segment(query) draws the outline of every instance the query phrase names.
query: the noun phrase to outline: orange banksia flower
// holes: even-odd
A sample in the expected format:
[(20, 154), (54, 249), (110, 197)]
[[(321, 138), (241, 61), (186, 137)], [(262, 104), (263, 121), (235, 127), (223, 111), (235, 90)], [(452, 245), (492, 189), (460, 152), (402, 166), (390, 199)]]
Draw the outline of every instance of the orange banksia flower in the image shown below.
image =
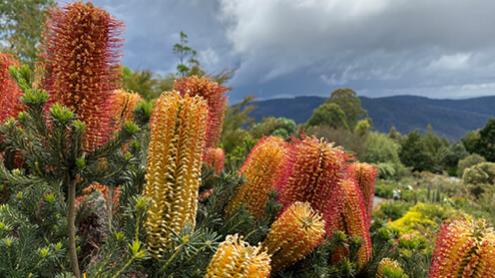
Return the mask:
[(275, 190), (274, 185), (282, 171), (283, 165), (286, 161), (287, 149), (287, 144), (281, 137), (270, 136), (260, 140), (251, 151), (239, 172), (245, 177), (245, 181), (239, 188), (227, 208), (227, 213), (230, 214), (237, 208), (242, 205), (255, 217), (259, 219), (264, 215), (266, 206), (269, 199), (269, 193)]
[[(340, 182), (338, 186), (333, 192), (326, 211), (325, 216), (327, 227), (327, 233), (330, 237), (334, 231), (339, 230), (352, 237), (357, 237), (361, 238), (362, 242), (357, 254), (357, 265), (361, 268), (371, 259), (372, 251), (371, 239), (369, 232), (369, 224), (367, 216), (366, 209), (362, 195), (357, 184), (353, 180), (345, 179)], [(344, 257), (348, 255), (348, 250), (339, 249), (332, 257), (333, 262), (340, 261)]]
[(119, 53), (117, 49), (121, 46), (120, 31), (123, 26), (121, 22), (114, 19), (105, 11), (89, 3), (76, 2), (61, 8), (55, 8), (50, 13), (43, 39), (41, 59), (44, 70), (44, 75), (42, 79), (43, 88), (48, 91), (50, 97), (49, 104), (58, 102), (66, 106), (76, 113), (77, 117), (86, 124), (86, 131), (83, 143), (84, 150), (92, 151), (108, 141), (111, 134), (111, 104), (108, 100), (112, 97), (113, 91), (118, 88), (120, 72), (118, 66)]
[(429, 273), (429, 278), (452, 277), (460, 277), (464, 278), (473, 277), (495, 277), (495, 234), (493, 229), (487, 226), (483, 220), (476, 221), (462, 220), (456, 220), (450, 223), (445, 223), (441, 228), (437, 238), (431, 266)]
[(9, 70), (9, 66), (19, 66), (19, 64), (11, 54), (0, 53), (0, 123), (3, 123), (7, 118), (12, 117), (17, 117), (18, 113), (23, 110), (23, 106), (20, 98), (22, 95), (22, 91), (18, 86), (16, 82), (11, 76)]
[(222, 148), (208, 148), (206, 151), (204, 158), (204, 164), (213, 169), (216, 175), (220, 175), (222, 172), (224, 168), (224, 163), (225, 157), (224, 152)]
[(208, 109), (205, 101), (201, 98), (187, 95), (182, 97), (176, 92), (163, 93), (155, 104), (150, 121), (150, 140), (148, 148), (148, 156), (144, 196), (148, 197), (151, 201), (147, 214), (147, 218), (144, 224), (147, 234), (147, 244), (152, 256), (161, 257), (161, 251), (170, 247), (171, 239), (174, 232), (178, 234), (188, 225), (194, 228), (197, 208), (198, 194), (201, 176), (201, 159), (203, 152)]
[(139, 94), (135, 93), (130, 93), (123, 90), (115, 90), (114, 93), (113, 98), (111, 102), (112, 108), (112, 125), (114, 126), (113, 130), (118, 131), (121, 127), (126, 121), (132, 121), (134, 118), (134, 111), (139, 101), (143, 100), (142, 99)]
[(208, 115), (208, 122), (206, 140), (206, 147), (216, 147), (220, 139), (223, 123), (226, 104), (226, 98), (225, 94), (228, 90), (227, 88), (213, 81), (206, 77), (191, 76), (181, 78), (175, 81), (173, 89), (179, 91), (182, 95), (187, 94), (194, 96), (201, 96), (207, 101), (209, 110)]
[(359, 187), (362, 193), (366, 208), (369, 221), (371, 221), (372, 215), (374, 194), (375, 180), (377, 174), (377, 170), (373, 165), (365, 163), (356, 162), (351, 164), (348, 168), (348, 173), (349, 177), (355, 181)]
[(305, 202), (309, 202), (313, 208), (324, 214), (327, 201), (330, 199), (332, 188), (336, 186), (342, 177), (346, 158), (345, 153), (339, 148), (333, 147), (333, 145), (325, 142), (314, 137), (309, 137), (295, 144), (289, 155), (290, 165), (282, 176), (282, 179), (277, 187), (280, 191), (279, 202), (286, 208), (296, 201)]
[(272, 266), (273, 270), (279, 270), (292, 265), (312, 252), (319, 244), (323, 240), (325, 233), (325, 224), (321, 215), (312, 209), (309, 203), (295, 202), (274, 221), (266, 238), (262, 245), (267, 248), (268, 253), (272, 255)]
[(270, 256), (258, 246), (258, 247), (251, 246), (236, 235), (229, 235), (219, 246), (209, 264), (205, 278), (231, 277), (246, 278), (258, 278), (269, 277), (271, 269), (270, 264)]

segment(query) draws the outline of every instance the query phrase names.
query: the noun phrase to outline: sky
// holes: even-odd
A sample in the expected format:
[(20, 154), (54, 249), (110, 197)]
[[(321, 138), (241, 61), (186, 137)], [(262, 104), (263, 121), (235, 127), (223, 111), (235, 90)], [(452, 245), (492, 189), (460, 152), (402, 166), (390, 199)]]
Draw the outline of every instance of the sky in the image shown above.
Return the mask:
[(376, 97), (409, 94), (440, 98), (463, 98), (495, 94), (495, 0), (254, 0), (93, 0), (95, 4), (107, 10), (115, 17), (125, 22), (123, 63), (135, 70), (148, 69), (161, 74), (174, 72), (177, 60), (172, 51), (172, 45), (178, 41), (180, 30), (188, 34), (191, 46), (198, 51), (200, 62), (208, 72), (217, 73), (226, 69), (235, 69), (235, 74), (228, 84), (232, 89), (229, 100), (236, 103), (246, 96), (254, 96), (258, 99), (265, 99), (308, 95), (327, 96), (336, 88), (351, 87), (361, 96)]

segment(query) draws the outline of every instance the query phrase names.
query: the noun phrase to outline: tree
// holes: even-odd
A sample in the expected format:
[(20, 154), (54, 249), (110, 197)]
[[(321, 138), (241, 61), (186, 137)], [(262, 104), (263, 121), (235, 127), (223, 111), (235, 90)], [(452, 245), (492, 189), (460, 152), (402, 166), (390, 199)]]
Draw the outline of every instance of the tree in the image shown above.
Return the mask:
[(360, 100), (356, 92), (349, 88), (340, 88), (332, 92), (328, 102), (337, 104), (341, 108), (344, 113), (347, 122), (350, 128), (354, 128), (358, 121), (363, 118), (367, 117), (367, 111), (362, 108)]
[(201, 66), (199, 61), (197, 58), (197, 51), (190, 46), (189, 43), (187, 34), (182, 31), (179, 34), (179, 42), (173, 45), (173, 50), (174, 54), (178, 55), (179, 59), (179, 62), (176, 67), (177, 69), (177, 75), (181, 76), (200, 75), (204, 75), (205, 73)]
[(479, 140), (480, 136), (479, 130), (473, 130), (475, 131), (471, 131), (467, 132), (461, 140), (461, 141), (466, 149), (469, 153), (475, 153), (477, 152), (476, 147), (477, 141)]
[(339, 105), (335, 104), (336, 103), (325, 102), (314, 110), (314, 111), (307, 123), (308, 126), (317, 126), (322, 125), (327, 126), (333, 128), (340, 128), (349, 129), (349, 126), (346, 120), (346, 116), (344, 112)]
[(37, 47), (40, 41), (47, 10), (55, 5), (55, 0), (0, 0), (0, 41), (6, 42), (5, 50), (12, 52), (18, 56), (21, 61), (32, 66), (37, 58)]
[(479, 138), (475, 144), (475, 152), (481, 155), (487, 159), (487, 161), (494, 162), (495, 160), (495, 118), (490, 118), (484, 128), (479, 131)]
[(404, 165), (410, 167), (416, 171), (433, 170), (434, 162), (432, 158), (429, 153), (420, 133), (415, 130), (407, 135), (403, 142), (402, 142), (399, 154), (401, 160)]
[(460, 161), (469, 155), (469, 154), (464, 147), (465, 146), (461, 143), (455, 143), (457, 144), (452, 144), (444, 149), (443, 159), (442, 160), (442, 164), (446, 170), (447, 170), (450, 175), (455, 176), (457, 173), (457, 167)]
[(296, 123), (292, 120), (287, 118), (281, 117), (277, 118), (273, 117), (266, 117), (261, 122), (256, 124), (252, 127), (251, 132), (254, 138), (258, 139), (264, 136), (274, 135), (279, 136), (284, 138), (288, 138), (296, 129)]

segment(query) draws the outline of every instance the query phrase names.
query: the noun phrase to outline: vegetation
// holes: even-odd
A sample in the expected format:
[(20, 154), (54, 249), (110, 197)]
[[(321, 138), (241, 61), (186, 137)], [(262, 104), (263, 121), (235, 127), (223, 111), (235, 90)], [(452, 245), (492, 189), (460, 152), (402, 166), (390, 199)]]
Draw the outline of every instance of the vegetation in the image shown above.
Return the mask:
[[(337, 89), (324, 104), (314, 110), (309, 122), (298, 126), (292, 119), (269, 117), (257, 123), (248, 116), (253, 107), (250, 98), (227, 108), (227, 87), (222, 84), (231, 76), (226, 72), (215, 75), (204, 71), (184, 32), (172, 50), (178, 55), (177, 72), (160, 78), (147, 71), (135, 72), (119, 65), (118, 52), (122, 23), (95, 5), (77, 2), (50, 10), (39, 52), (39, 70), (31, 70), (24, 48), (12, 48), (13, 54), (0, 53), (0, 252), (0, 277), (410, 277), (494, 277), (495, 172), (492, 151), (494, 119), (478, 132), (469, 133), (460, 142), (452, 142), (436, 134), (430, 125), (425, 132), (415, 131), (404, 135), (393, 129), (388, 135), (375, 131), (355, 92), (350, 89)], [(17, 14), (33, 3), (12, 1), (10, 6)], [(42, 12), (54, 3), (40, 1), (33, 11)], [(13, 24), (16, 32), (22, 33), (24, 27)]]

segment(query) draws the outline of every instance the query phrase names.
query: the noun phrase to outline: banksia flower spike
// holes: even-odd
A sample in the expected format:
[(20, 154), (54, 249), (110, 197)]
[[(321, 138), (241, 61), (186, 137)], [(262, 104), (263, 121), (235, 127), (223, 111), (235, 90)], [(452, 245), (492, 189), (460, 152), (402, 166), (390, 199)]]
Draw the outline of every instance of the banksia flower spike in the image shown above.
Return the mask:
[(118, 88), (119, 70), (118, 65), (119, 49), (121, 42), (118, 36), (122, 27), (122, 23), (114, 19), (105, 11), (96, 7), (90, 3), (75, 2), (60, 9), (53, 9), (50, 13), (43, 39), (41, 59), (45, 71), (42, 81), (44, 89), (48, 91), (50, 95), (49, 104), (58, 102), (66, 106), (76, 113), (79, 119), (86, 124), (86, 132), (83, 144), (84, 150), (92, 151), (108, 141), (111, 134), (111, 103), (107, 100), (111, 99), (114, 90)]
[(18, 86), (15, 80), (10, 76), (9, 67), (12, 66), (18, 66), (19, 64), (10, 54), (0, 53), (0, 123), (3, 123), (7, 118), (12, 117), (16, 117), (19, 112), (22, 111), (23, 107), (20, 98), (22, 96), (22, 92)]
[(208, 148), (206, 151), (204, 158), (204, 164), (214, 170), (215, 175), (220, 175), (222, 172), (224, 168), (224, 159), (225, 161), (224, 155), (225, 157), (224, 152), (222, 148)]
[(401, 266), (398, 262), (389, 258), (383, 258), (379, 263), (377, 269), (376, 278), (408, 278)]
[(376, 168), (372, 165), (365, 163), (356, 162), (351, 164), (348, 168), (348, 173), (349, 177), (355, 181), (359, 187), (363, 196), (365, 202), (365, 206), (367, 211), (368, 219), (371, 222), (373, 206), (375, 180), (377, 173)]
[(230, 214), (237, 208), (242, 205), (256, 218), (261, 218), (264, 214), (267, 203), (269, 199), (269, 193), (275, 189), (274, 185), (282, 171), (284, 163), (286, 162), (287, 148), (286, 142), (281, 137), (270, 136), (260, 140), (251, 151), (239, 172), (245, 177), (245, 183), (241, 185), (233, 198), (227, 208), (227, 213)]
[(144, 195), (150, 198), (151, 202), (145, 223), (148, 247), (152, 255), (156, 257), (161, 257), (161, 250), (170, 247), (173, 233), (179, 234), (187, 225), (194, 226), (195, 222), (201, 171), (201, 159), (203, 151), (208, 109), (205, 101), (201, 98), (187, 95), (182, 98), (177, 92), (163, 93), (155, 104), (150, 121), (150, 137)]
[(345, 154), (341, 149), (333, 147), (333, 145), (325, 142), (314, 137), (308, 137), (297, 143), (293, 147), (289, 156), (289, 167), (286, 167), (286, 173), (282, 174), (277, 186), (280, 192), (279, 201), (286, 208), (296, 201), (305, 202), (309, 202), (313, 208), (324, 214), (327, 202), (330, 198), (332, 188), (336, 186), (342, 177), (346, 158)]
[(209, 264), (205, 278), (229, 277), (248, 278), (258, 278), (269, 277), (271, 269), (270, 264), (270, 256), (258, 246), (258, 247), (251, 246), (236, 235), (229, 235), (219, 246), (217, 250)]
[(495, 277), (495, 234), (492, 228), (487, 227), (486, 223), (483, 221), (454, 220), (453, 222), (444, 224), (441, 228), (437, 238), (435, 249), (432, 258), (432, 264), (429, 273), (429, 278), (450, 277)]
[(216, 147), (220, 139), (223, 123), (226, 104), (226, 98), (225, 94), (228, 90), (227, 88), (213, 81), (206, 77), (191, 76), (181, 78), (175, 81), (174, 86), (174, 90), (179, 91), (182, 95), (187, 94), (194, 96), (201, 96), (207, 101), (209, 110), (208, 115), (208, 122), (206, 136), (206, 147)]
[(323, 239), (325, 234), (325, 223), (320, 214), (313, 210), (309, 203), (295, 202), (276, 219), (272, 225), (267, 237), (262, 245), (267, 248), (268, 252), (272, 257), (272, 266), (273, 270), (279, 270), (289, 266), (302, 259), (313, 251)]
[(130, 93), (123, 90), (115, 90), (111, 103), (112, 105), (112, 123), (114, 127), (113, 130), (118, 131), (123, 124), (127, 121), (132, 121), (134, 118), (134, 111), (139, 101), (142, 99), (139, 94), (135, 93)]
[[(326, 211), (325, 215), (327, 235), (331, 236), (335, 230), (339, 230), (352, 237), (357, 237), (361, 238), (361, 244), (357, 253), (357, 264), (359, 268), (363, 267), (371, 258), (372, 252), (371, 238), (369, 232), (369, 223), (363, 198), (358, 186), (353, 180), (345, 179), (340, 182), (338, 186), (333, 192)], [(333, 256), (332, 261), (336, 262), (348, 254), (348, 250), (338, 250)]]

